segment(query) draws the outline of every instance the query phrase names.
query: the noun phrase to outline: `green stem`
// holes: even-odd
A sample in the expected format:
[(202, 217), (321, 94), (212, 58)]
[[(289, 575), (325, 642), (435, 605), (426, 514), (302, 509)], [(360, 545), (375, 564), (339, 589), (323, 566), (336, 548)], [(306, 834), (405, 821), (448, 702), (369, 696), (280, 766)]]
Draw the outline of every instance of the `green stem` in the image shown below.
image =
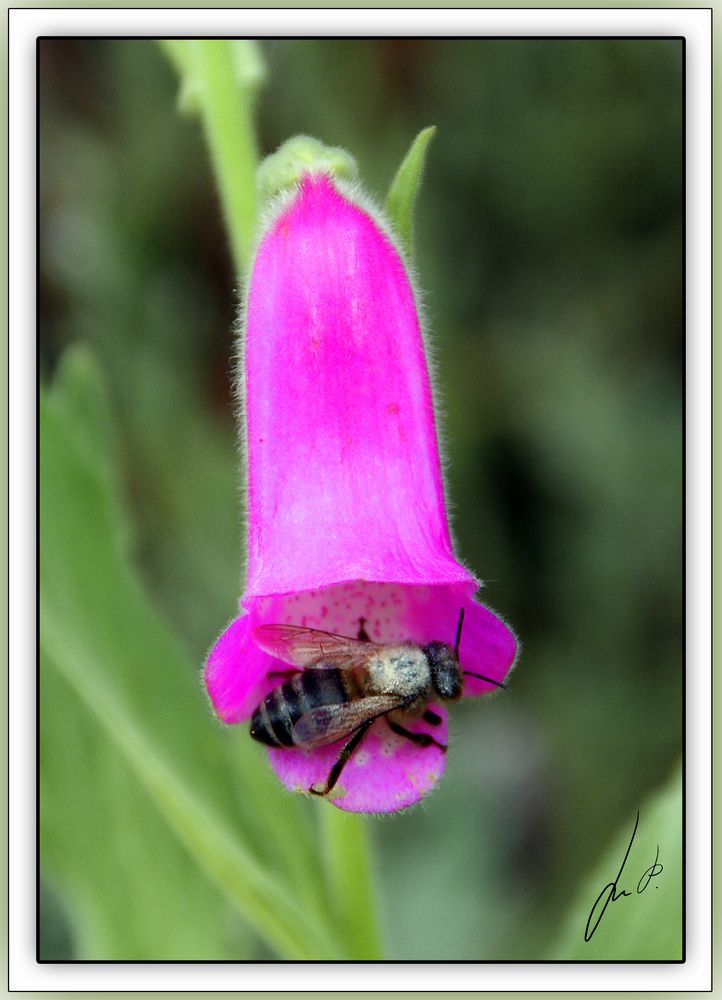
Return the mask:
[(327, 806), (321, 810), (321, 825), (331, 905), (349, 958), (353, 960), (373, 960), (383, 958), (380, 933), (376, 913), (376, 898), (371, 859), (371, 846), (365, 817), (349, 813)]
[(239, 84), (237, 68), (234, 64), (230, 40), (200, 40), (195, 42), (195, 63), (200, 89), (201, 113), (230, 240), (234, 263), (239, 276), (243, 275), (249, 266), (253, 244), (257, 210), (255, 180), (255, 173), (258, 159), (252, 115), (253, 96), (251, 87)]

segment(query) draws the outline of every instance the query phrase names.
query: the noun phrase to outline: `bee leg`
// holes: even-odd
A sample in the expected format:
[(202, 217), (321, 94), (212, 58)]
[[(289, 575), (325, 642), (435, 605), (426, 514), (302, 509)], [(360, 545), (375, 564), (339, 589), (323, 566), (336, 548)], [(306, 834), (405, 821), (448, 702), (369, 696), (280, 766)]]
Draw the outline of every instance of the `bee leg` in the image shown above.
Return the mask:
[(422, 717), (425, 722), (430, 725), (437, 726), (442, 723), (442, 718), (437, 714), (430, 709), (426, 709)]
[(367, 620), (363, 617), (359, 617), (359, 629), (357, 633), (357, 637), (359, 641), (367, 642), (371, 641), (370, 637), (365, 628), (365, 624)]
[(337, 759), (329, 773), (324, 786), (320, 788), (316, 785), (312, 785), (309, 789), (309, 793), (319, 796), (327, 796), (336, 784), (345, 765), (367, 731), (376, 719), (372, 718), (362, 724), (341, 750)]
[(301, 672), (301, 670), (292, 668), (284, 671), (272, 671), (267, 673), (268, 678), (280, 677), (289, 678)]
[(386, 717), (386, 721), (390, 729), (395, 733), (408, 739), (419, 746), (424, 747), (435, 745), (446, 752), (447, 746), (439, 742), (429, 734), (412, 732), (397, 723)]

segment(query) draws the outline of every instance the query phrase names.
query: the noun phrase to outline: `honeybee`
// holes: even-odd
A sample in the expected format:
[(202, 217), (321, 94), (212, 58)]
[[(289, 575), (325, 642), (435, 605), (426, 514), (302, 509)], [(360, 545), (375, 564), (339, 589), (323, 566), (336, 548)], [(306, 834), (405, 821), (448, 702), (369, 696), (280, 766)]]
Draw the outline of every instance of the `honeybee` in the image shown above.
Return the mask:
[(370, 640), (362, 617), (357, 639), (300, 626), (279, 624), (262, 625), (254, 630), (254, 641), (265, 652), (296, 668), (283, 673), (288, 677), (259, 704), (253, 714), (250, 727), (251, 737), (272, 747), (314, 749), (349, 737), (322, 786), (312, 785), (308, 792), (320, 796), (327, 796), (335, 786), (344, 767), (372, 724), (382, 716), (392, 731), (422, 747), (434, 745), (446, 752), (447, 747), (429, 734), (413, 732), (404, 727), (403, 721), (422, 717), (429, 725), (439, 725), (442, 719), (427, 706), (430, 700), (454, 701), (462, 696), (464, 675), (473, 676), (506, 690), (503, 683), (462, 669), (459, 662), (459, 647), (464, 616), (461, 608), (454, 647), (437, 641), (422, 646), (409, 642), (381, 645)]

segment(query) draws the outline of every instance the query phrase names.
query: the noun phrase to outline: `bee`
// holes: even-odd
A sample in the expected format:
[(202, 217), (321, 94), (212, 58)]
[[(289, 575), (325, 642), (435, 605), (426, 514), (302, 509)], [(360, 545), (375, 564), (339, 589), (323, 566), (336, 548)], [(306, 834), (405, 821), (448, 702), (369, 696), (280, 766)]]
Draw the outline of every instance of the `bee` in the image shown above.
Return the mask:
[(252, 714), (250, 737), (272, 747), (314, 749), (349, 737), (322, 786), (311, 785), (309, 793), (326, 797), (336, 785), (342, 770), (372, 724), (382, 716), (392, 731), (421, 747), (437, 746), (445, 752), (447, 747), (429, 734), (409, 731), (402, 722), (422, 717), (429, 725), (439, 725), (442, 719), (427, 706), (430, 700), (454, 701), (463, 695), (463, 675), (473, 676), (506, 690), (503, 683), (462, 669), (458, 660), (464, 613), (461, 608), (454, 647), (436, 640), (423, 646), (409, 642), (386, 644), (373, 643), (364, 627), (365, 619), (361, 618), (357, 639), (300, 626), (279, 624), (264, 624), (254, 630), (254, 641), (263, 651), (295, 668), (277, 675), (289, 678), (269, 693)]

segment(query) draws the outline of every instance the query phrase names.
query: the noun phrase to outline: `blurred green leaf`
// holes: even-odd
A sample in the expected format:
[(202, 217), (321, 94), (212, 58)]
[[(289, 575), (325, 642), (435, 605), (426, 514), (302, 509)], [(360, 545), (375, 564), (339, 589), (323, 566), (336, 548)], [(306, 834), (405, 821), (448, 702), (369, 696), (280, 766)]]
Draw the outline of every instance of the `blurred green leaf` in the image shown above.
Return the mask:
[[(112, 488), (113, 449), (106, 406), (97, 405), (103, 394), (99, 377), (88, 354), (73, 350), (65, 358), (52, 393), (41, 395), (41, 641), (49, 673), (56, 669), (101, 726), (181, 844), (259, 932), (285, 957), (318, 958), (337, 956), (332, 933), (326, 926), (314, 874), (321, 866), (294, 798), (268, 788), (257, 754), (245, 768), (241, 749), (232, 745), (211, 718), (193, 668), (149, 604), (136, 579), (129, 559), (120, 503)], [(46, 702), (43, 714), (44, 739), (62, 717)], [(105, 847), (102, 838), (93, 847), (102, 857)], [(57, 823), (62, 827), (63, 813), (56, 810)], [(87, 781), (103, 781), (103, 771)], [(54, 827), (45, 828), (52, 844)], [(109, 791), (113, 788), (113, 773), (107, 778)]]
[(77, 958), (77, 950), (67, 909), (67, 902), (54, 884), (45, 877), (45, 873), (41, 869), (39, 882), (38, 905), (38, 928), (37, 953), (39, 961), (65, 961)]
[[(682, 956), (682, 769), (678, 767), (663, 788), (640, 806), (638, 827), (632, 841), (636, 815), (630, 817), (620, 830), (610, 848), (583, 885), (568, 913), (562, 934), (548, 957), (555, 960), (680, 960)], [(592, 908), (605, 887), (616, 879), (615, 899), (610, 899), (595, 930), (594, 925), (610, 892), (605, 893), (590, 920)], [(591, 939), (584, 941), (588, 919)], [(629, 846), (629, 853), (620, 876), (620, 867)], [(621, 896), (621, 889), (629, 892), (630, 896)], [(663, 869), (653, 872), (655, 863)]]
[(413, 215), (415, 202), (421, 181), (429, 143), (436, 133), (436, 127), (432, 126), (424, 129), (417, 135), (396, 174), (388, 192), (385, 209), (402, 241), (404, 247), (409, 256), (413, 256)]
[(230, 942), (231, 920), (228, 903), (177, 841), (151, 799), (94, 716), (81, 701), (49, 656), (41, 651), (41, 831), (44, 870), (54, 872), (63, 885), (75, 934), (75, 954), (56, 955), (55, 959), (132, 960), (238, 959), (241, 941)]

